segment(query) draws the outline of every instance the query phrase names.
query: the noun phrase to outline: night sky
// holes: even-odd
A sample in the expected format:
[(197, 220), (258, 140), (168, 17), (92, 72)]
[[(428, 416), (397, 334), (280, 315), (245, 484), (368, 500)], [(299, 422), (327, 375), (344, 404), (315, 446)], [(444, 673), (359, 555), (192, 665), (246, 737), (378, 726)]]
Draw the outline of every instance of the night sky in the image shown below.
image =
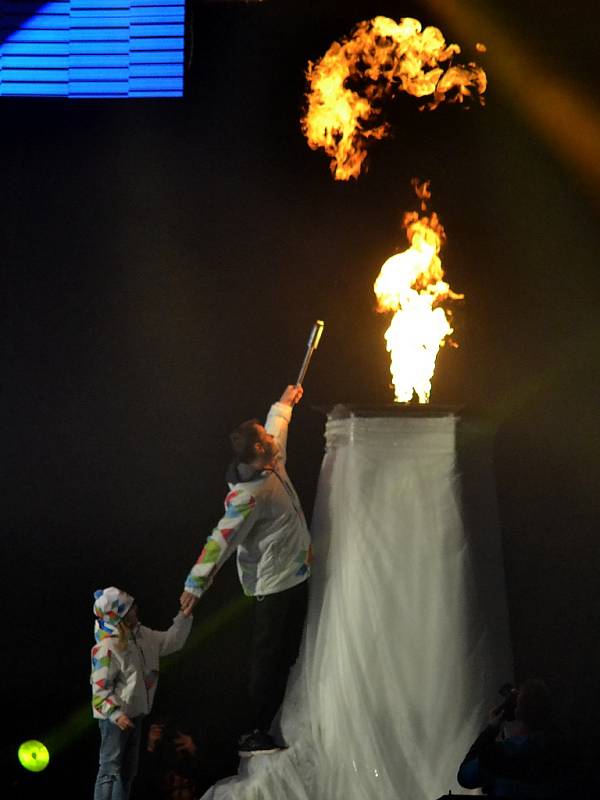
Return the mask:
[[(92, 593), (113, 583), (136, 595), (144, 624), (163, 629), (176, 612), (184, 578), (222, 509), (229, 430), (245, 418), (262, 417), (287, 383), (294, 382), (314, 319), (327, 323), (290, 431), (288, 467), (310, 518), (323, 450), (324, 408), (338, 402), (387, 404), (393, 401), (383, 334), (390, 318), (376, 313), (372, 285), (384, 260), (405, 247), (402, 213), (417, 207), (410, 178), (431, 179), (430, 209), (437, 211), (448, 235), (441, 256), (447, 279), (466, 299), (455, 311), (457, 349), (441, 349), (431, 401), (464, 406), (493, 439), (516, 677), (542, 676), (556, 689), (565, 723), (578, 742), (597, 748), (600, 601), (597, 594), (600, 472), (598, 279), (600, 184), (597, 161), (589, 160), (600, 144), (597, 45), (600, 28), (595, 3), (499, 2), (198, 2), (190, 4), (185, 97), (181, 100), (104, 101), (1, 100), (2, 124), (2, 417), (4, 654), (2, 661), (4, 774), (16, 797), (71, 778), (74, 796), (91, 796), (97, 755), (96, 731), (89, 720), (89, 650), (93, 642)], [(486, 106), (419, 112), (417, 100), (403, 95), (388, 113), (394, 135), (370, 147), (367, 170), (356, 182), (334, 182), (324, 153), (310, 150), (300, 130), (306, 67), (357, 22), (378, 14), (436, 25), (489, 73)], [(196, 610), (195, 645), (166, 663), (156, 703), (190, 725), (213, 765), (206, 782), (235, 770), (234, 743), (245, 723), (244, 696), (248, 619), (232, 558)], [(25, 738), (56, 742), (53, 767), (40, 776), (15, 778), (13, 749)], [(516, 63), (533, 67), (522, 79), (547, 90), (548, 105), (532, 103), (509, 82)], [(482, 14), (498, 37), (471, 36), (464, 9)], [(476, 40), (487, 43), (488, 55), (475, 54)]]

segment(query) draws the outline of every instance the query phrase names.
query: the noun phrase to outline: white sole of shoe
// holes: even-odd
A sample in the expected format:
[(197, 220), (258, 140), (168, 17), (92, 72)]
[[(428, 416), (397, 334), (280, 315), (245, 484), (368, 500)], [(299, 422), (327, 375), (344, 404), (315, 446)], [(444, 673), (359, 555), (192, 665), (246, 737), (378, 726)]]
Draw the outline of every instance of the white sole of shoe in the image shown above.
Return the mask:
[(275, 748), (253, 751), (238, 751), (238, 755), (243, 758), (253, 757), (259, 755), (267, 755), (272, 754), (278, 752), (282, 750), (282, 748), (276, 747)]

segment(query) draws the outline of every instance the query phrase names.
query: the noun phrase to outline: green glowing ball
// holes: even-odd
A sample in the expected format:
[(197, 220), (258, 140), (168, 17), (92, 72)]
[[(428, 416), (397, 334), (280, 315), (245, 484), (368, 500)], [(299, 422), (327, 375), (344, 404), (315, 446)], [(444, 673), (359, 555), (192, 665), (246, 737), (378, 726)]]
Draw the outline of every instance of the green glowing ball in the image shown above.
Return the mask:
[(24, 768), (32, 772), (41, 772), (47, 767), (50, 757), (48, 750), (43, 743), (35, 740), (30, 740), (21, 744), (18, 750), (18, 757), (19, 761)]

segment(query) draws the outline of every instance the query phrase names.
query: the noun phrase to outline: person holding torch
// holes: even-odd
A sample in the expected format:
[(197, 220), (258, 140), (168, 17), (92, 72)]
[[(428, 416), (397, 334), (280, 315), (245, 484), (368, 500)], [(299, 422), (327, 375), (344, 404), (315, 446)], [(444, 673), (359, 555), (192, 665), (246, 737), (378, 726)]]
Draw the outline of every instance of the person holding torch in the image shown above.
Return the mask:
[(241, 757), (275, 752), (280, 749), (270, 733), (271, 723), (283, 700), (289, 672), (298, 655), (307, 607), (307, 580), (310, 574), (311, 539), (299, 498), (285, 469), (288, 428), (294, 407), (304, 395), (301, 383), (323, 327), (321, 322), (317, 335), (311, 334), (307, 354), (296, 385), (287, 386), (279, 400), (271, 406), (264, 426), (254, 419), (242, 423), (229, 435), (234, 455), (227, 474), (229, 491), (225, 499), (225, 513), (206, 541), (186, 580), (180, 604), (184, 614), (190, 613), (228, 557), (236, 550), (238, 573), (244, 592), (254, 600), (251, 662), (249, 678), (250, 705), (254, 721), (252, 732), (241, 737), (238, 752)]

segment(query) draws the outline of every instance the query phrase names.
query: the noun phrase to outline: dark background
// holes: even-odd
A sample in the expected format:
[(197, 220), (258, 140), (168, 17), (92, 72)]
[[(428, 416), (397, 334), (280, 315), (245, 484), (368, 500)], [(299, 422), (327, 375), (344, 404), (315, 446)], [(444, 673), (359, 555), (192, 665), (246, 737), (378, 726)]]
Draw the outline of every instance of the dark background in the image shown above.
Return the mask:
[[(4, 777), (17, 797), (68, 781), (72, 796), (91, 796), (97, 755), (96, 732), (89, 713), (89, 649), (93, 643), (92, 592), (113, 583), (135, 594), (146, 625), (165, 628), (176, 611), (183, 580), (222, 507), (228, 431), (242, 419), (261, 415), (297, 373), (314, 318), (326, 320), (325, 334), (305, 383), (305, 401), (297, 408), (290, 437), (289, 469), (310, 517), (322, 455), (324, 418), (314, 407), (338, 402), (389, 403), (392, 399), (383, 334), (389, 319), (375, 313), (372, 284), (385, 258), (406, 246), (400, 223), (404, 211), (416, 207), (409, 182), (413, 175), (432, 180), (432, 202), (448, 233), (442, 257), (448, 281), (467, 296), (455, 319), (460, 349), (441, 350), (431, 400), (467, 406), (493, 436), (516, 677), (543, 676), (555, 687), (564, 722), (586, 754), (597, 748), (600, 601), (597, 594), (600, 451), (597, 411), (600, 345), (598, 326), (598, 187), (551, 143), (480, 55), (489, 79), (486, 108), (445, 107), (419, 114), (415, 99), (402, 96), (393, 110), (394, 137), (371, 147), (368, 172), (349, 184), (332, 181), (324, 153), (310, 151), (299, 129), (306, 67), (358, 21), (377, 15), (412, 16), (436, 26), (474, 58), (473, 38), (461, 32), (460, 2), (445, 5), (457, 17), (451, 26), (423, 2), (267, 2), (261, 4), (195, 2), (190, 8), (186, 98), (178, 101), (101, 101), (1, 100), (2, 207), (3, 485), (2, 537), (4, 649), (2, 660)], [(166, 661), (156, 704), (190, 725), (207, 759), (206, 783), (236, 770), (235, 740), (246, 724), (244, 698), (248, 617), (232, 559), (197, 609), (192, 643), (182, 655)], [(503, 26), (525, 51), (538, 53), (548, 70), (543, 80), (559, 76), (583, 97), (586, 112), (596, 113), (598, 23), (594, 3), (502, 2), (469, 4)], [(15, 767), (14, 748), (25, 738), (39, 738), (51, 744), (54, 759), (46, 773), (30, 776)], [(487, 42), (495, 66), (515, 57)]]

